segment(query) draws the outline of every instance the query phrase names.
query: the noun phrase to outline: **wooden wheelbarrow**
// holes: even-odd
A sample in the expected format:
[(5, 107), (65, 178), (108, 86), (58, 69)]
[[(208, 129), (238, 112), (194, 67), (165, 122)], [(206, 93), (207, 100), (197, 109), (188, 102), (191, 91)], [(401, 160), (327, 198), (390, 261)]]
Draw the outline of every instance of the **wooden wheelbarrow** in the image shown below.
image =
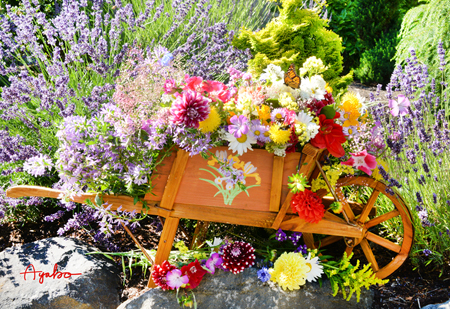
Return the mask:
[[(288, 178), (298, 170), (310, 180), (317, 178), (322, 171), (319, 163), (324, 156), (323, 151), (307, 144), (301, 153), (291, 153), (283, 157), (278, 157), (263, 150), (255, 150), (238, 157), (234, 156), (226, 147), (219, 147), (212, 150), (222, 160), (233, 158), (233, 167), (243, 171), (246, 191), (242, 191), (235, 185), (229, 184), (226, 173), (222, 172), (215, 157), (206, 160), (199, 156), (190, 157), (187, 152), (180, 150), (166, 159), (157, 171), (152, 194), (147, 194), (144, 199), (149, 206), (148, 214), (166, 217), (155, 258), (154, 265), (160, 264), (169, 257), (180, 218), (277, 229), (302, 232), (305, 242), (309, 248), (323, 247), (343, 239), (346, 245), (346, 252), (350, 254), (356, 246), (360, 245), (378, 278), (386, 278), (403, 264), (410, 251), (413, 239), (413, 230), (410, 213), (399, 195), (386, 193), (387, 185), (372, 178), (363, 176), (340, 178), (331, 198), (324, 189), (317, 192), (326, 207), (338, 199), (343, 205), (343, 216), (339, 216), (327, 211), (323, 219), (318, 223), (308, 223), (292, 212), (289, 207), (292, 195), (287, 186)], [(35, 196), (57, 198), (62, 191), (36, 186), (17, 186), (8, 189), (6, 193), (8, 197)], [(121, 205), (123, 210), (141, 212), (142, 202), (135, 203), (132, 197), (124, 196), (102, 195), (103, 201), (112, 205), (111, 209), (115, 210)], [(395, 224), (399, 229), (400, 239), (393, 240), (380, 236), (378, 227), (383, 224)], [(371, 249), (375, 246), (381, 246), (393, 252), (392, 260), (378, 263)], [(72, 197), (74, 202), (84, 203), (88, 199), (94, 202), (96, 193)], [(359, 202), (352, 200), (357, 192), (365, 192), (366, 202)], [(329, 235), (316, 242), (313, 234)], [(377, 210), (378, 203), (383, 203), (383, 211)], [(149, 287), (155, 287), (150, 277)]]

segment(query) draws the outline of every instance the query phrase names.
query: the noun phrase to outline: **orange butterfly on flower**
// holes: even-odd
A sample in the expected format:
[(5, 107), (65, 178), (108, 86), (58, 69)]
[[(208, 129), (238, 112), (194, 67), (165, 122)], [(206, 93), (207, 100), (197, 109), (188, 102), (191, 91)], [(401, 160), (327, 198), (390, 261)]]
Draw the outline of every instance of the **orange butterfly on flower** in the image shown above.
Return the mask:
[(285, 72), (284, 79), (284, 83), (292, 88), (297, 89), (300, 87), (301, 81), (300, 77), (295, 73), (295, 66), (296, 65), (292, 64), (288, 67), (290, 68)]

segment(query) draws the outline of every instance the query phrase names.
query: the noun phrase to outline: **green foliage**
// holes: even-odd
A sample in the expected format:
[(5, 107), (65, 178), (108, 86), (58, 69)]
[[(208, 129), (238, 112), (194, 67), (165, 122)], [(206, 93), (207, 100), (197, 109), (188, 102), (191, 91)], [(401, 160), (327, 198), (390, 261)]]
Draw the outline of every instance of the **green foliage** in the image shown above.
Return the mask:
[[(328, 9), (331, 14), (330, 28), (341, 37), (344, 48), (343, 54), (344, 60), (344, 73), (348, 72), (359, 67), (357, 77), (363, 82), (370, 82), (383, 83), (388, 80), (385, 76), (392, 73), (393, 65), (391, 60), (393, 56), (392, 49), (395, 45), (394, 39), (400, 28), (401, 21), (406, 11), (410, 8), (418, 5), (418, 0), (395, 0), (391, 1), (377, 0), (349, 0), (345, 1), (335, 0), (328, 0)], [(378, 70), (388, 70), (387, 73), (379, 73)], [(364, 77), (363, 74), (368, 74), (372, 76)]]
[(395, 57), (396, 64), (404, 64), (411, 48), (415, 49), (418, 59), (428, 66), (428, 70), (431, 76), (447, 76), (450, 72), (450, 55), (446, 56), (447, 65), (444, 72), (439, 72), (440, 61), (436, 52), (437, 46), (440, 39), (443, 43), (443, 47), (446, 51), (450, 49), (450, 2), (446, 0), (430, 0), (428, 3), (422, 4), (408, 11), (403, 20), (400, 32), (400, 41), (397, 47), (397, 51)]
[(348, 86), (352, 79), (351, 74), (343, 77), (339, 76), (343, 70), (342, 63), (343, 59), (341, 54), (342, 46), (338, 34), (326, 29), (327, 25), (327, 21), (320, 18), (318, 14), (311, 10), (297, 9), (303, 5), (301, 0), (283, 0), (280, 12), (280, 16), (274, 19), (265, 26), (262, 30), (254, 32), (248, 29), (242, 29), (238, 38), (234, 38), (233, 45), (241, 49), (249, 48), (254, 56), (249, 62), (249, 70), (254, 76), (258, 77), (265, 68), (271, 63), (281, 66), (285, 71), (292, 62), (300, 68), (307, 58), (314, 56), (321, 59), (328, 68), (323, 75), (324, 79), (329, 82), (331, 87), (337, 91), (342, 90)]
[(361, 82), (366, 84), (375, 83), (380, 83), (385, 84), (389, 83), (391, 75), (395, 66), (395, 61), (391, 60), (394, 56), (396, 51), (397, 37), (397, 31), (394, 27), (391, 31), (386, 34), (382, 33), (380, 39), (376, 40), (375, 45), (362, 53), (359, 66), (355, 71), (355, 75)]
[(356, 1), (352, 0), (348, 1), (336, 0), (327, 0), (328, 5), (327, 9), (330, 11), (331, 17), (329, 24), (330, 28), (341, 37), (344, 48), (342, 55), (344, 59), (344, 73), (350, 72), (351, 69), (359, 66), (360, 56), (364, 47), (362, 43), (358, 38), (358, 35), (355, 28), (356, 12)]
[(350, 300), (353, 293), (356, 293), (357, 301), (358, 303), (360, 299), (361, 290), (364, 286), (368, 290), (371, 285), (380, 284), (384, 284), (388, 282), (388, 279), (383, 280), (376, 277), (371, 268), (370, 263), (365, 265), (360, 269), (360, 262), (358, 259), (356, 265), (352, 265), (350, 261), (353, 255), (352, 252), (349, 256), (345, 253), (340, 261), (328, 261), (323, 263), (325, 273), (328, 277), (330, 281), (334, 297), (341, 290), (344, 299), (348, 301)]

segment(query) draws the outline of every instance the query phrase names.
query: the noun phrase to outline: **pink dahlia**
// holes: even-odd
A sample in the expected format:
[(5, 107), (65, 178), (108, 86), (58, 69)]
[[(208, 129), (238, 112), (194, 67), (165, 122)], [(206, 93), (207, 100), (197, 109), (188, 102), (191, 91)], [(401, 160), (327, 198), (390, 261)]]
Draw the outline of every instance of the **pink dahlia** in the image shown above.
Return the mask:
[(177, 90), (177, 86), (175, 80), (171, 78), (170, 78), (166, 80), (163, 87), (165, 91), (165, 94), (174, 94)]
[(201, 95), (201, 94), (191, 90), (186, 90), (179, 96), (176, 99), (173, 103), (171, 109), (172, 121), (177, 124), (183, 124), (188, 127), (195, 128), (199, 128), (199, 123), (207, 118), (210, 112), (209, 100)]
[(222, 259), (223, 259), (222, 267), (230, 271), (234, 274), (240, 273), (246, 268), (253, 266), (255, 262), (255, 251), (253, 247), (248, 243), (243, 242), (236, 242), (227, 245), (222, 249), (223, 251)]

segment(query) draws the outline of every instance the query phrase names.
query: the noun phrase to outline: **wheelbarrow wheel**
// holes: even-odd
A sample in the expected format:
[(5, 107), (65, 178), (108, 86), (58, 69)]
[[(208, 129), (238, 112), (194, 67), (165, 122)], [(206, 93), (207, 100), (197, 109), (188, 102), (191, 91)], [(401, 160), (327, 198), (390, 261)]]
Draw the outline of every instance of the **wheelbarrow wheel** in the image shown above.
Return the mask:
[[(322, 248), (344, 239), (345, 251), (349, 254), (354, 251), (360, 246), (367, 261), (360, 260), (365, 263), (369, 262), (378, 278), (386, 278), (401, 266), (407, 258), (411, 249), (414, 233), (410, 212), (400, 196), (391, 190), (385, 183), (366, 176), (340, 178), (336, 183), (336, 194), (340, 201), (345, 199), (348, 205), (343, 209), (352, 224), (356, 224), (362, 227), (364, 231), (364, 238), (358, 239), (339, 236), (328, 236), (316, 241), (313, 246)], [(321, 197), (325, 205), (329, 205), (335, 201), (326, 190), (320, 190), (316, 193)], [(385, 250), (379, 251), (380, 247), (387, 249), (389, 253)], [(387, 231), (395, 231), (389, 234)], [(378, 253), (376, 258), (374, 251)], [(320, 237), (316, 235), (317, 240)]]

